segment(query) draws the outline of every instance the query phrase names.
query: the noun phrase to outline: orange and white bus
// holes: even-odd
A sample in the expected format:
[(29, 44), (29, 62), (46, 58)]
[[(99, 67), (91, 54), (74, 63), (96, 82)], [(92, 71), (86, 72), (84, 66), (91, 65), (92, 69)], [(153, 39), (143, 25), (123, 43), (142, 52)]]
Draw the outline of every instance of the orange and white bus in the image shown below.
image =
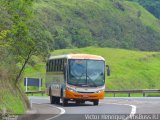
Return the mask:
[[(48, 60), (46, 66), (46, 87), (47, 87), (46, 91), (49, 96), (50, 96), (50, 100), (51, 104), (59, 104), (60, 102), (60, 98), (62, 101), (62, 105), (65, 106), (68, 104), (68, 101), (74, 101), (77, 103), (85, 103), (85, 101), (89, 101), (93, 102), (93, 105), (98, 105), (99, 101), (99, 99), (103, 99), (104, 97), (105, 83), (105, 69), (107, 65), (106, 66), (105, 60), (103, 57), (95, 55), (85, 54), (66, 54), (68, 55), (51, 56)], [(109, 66), (107, 70), (107, 75), (111, 74), (110, 73)]]

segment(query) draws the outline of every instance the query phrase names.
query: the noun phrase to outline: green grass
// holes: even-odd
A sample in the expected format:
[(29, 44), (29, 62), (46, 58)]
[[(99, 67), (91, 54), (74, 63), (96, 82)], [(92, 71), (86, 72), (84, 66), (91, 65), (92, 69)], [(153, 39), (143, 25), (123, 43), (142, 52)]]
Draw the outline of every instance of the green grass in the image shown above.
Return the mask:
[(4, 112), (2, 111), (5, 111), (9, 114), (24, 114), (26, 110), (26, 109), (23, 102), (22, 101), (22, 100), (19, 95), (18, 90), (17, 92), (15, 88), (12, 88), (12, 90), (10, 89), (11, 87), (11, 85), (6, 88), (1, 89), (0, 94), (1, 95), (0, 102), (0, 114)]
[(49, 96), (47, 94), (43, 94), (43, 95), (40, 93), (36, 94), (28, 94), (28, 96)]
[(138, 16), (136, 16), (138, 11), (142, 12), (141, 13), (141, 16), (139, 18), (143, 24), (152, 28), (157, 31), (160, 31), (160, 28), (157, 26), (159, 23), (157, 19), (154, 15), (150, 14), (150, 12), (146, 10), (145, 9), (143, 6), (141, 6), (137, 3), (126, 1), (125, 2), (125, 6), (131, 6), (127, 9), (130, 9), (128, 13), (129, 15), (136, 18)]
[[(105, 96), (106, 97), (129, 97), (128, 96), (127, 92), (126, 94), (115, 94), (116, 95), (114, 96), (114, 94), (109, 93), (110, 94), (106, 93)], [(145, 97), (160, 97), (160, 93), (147, 93), (146, 92)], [(143, 94), (141, 93), (132, 93), (131, 92), (130, 97), (143, 97)]]
[(152, 97), (160, 97), (160, 93), (150, 93), (145, 96)]
[[(127, 50), (119, 49), (107, 48), (88, 47), (84, 48), (66, 49), (60, 50), (56, 50), (50, 54), (55, 55), (74, 53), (83, 53), (94, 54), (103, 56), (106, 60), (107, 64), (110, 66), (111, 70), (111, 76), (107, 77), (106, 80), (106, 89), (111, 90), (116, 90), (145, 89), (160, 89), (160, 80), (159, 76), (160, 70), (160, 52), (144, 52)], [(41, 74), (45, 76), (45, 63), (38, 65), (38, 62), (36, 66), (42, 66), (38, 68), (40, 69), (35, 69), (35, 67), (31, 67), (29, 66), (26, 68), (25, 75), (30, 74), (30, 73), (35, 74), (41, 71)]]
[[(22, 93), (23, 91), (18, 88), (16, 84), (15, 86), (15, 79), (17, 70), (16, 67), (18, 67), (14, 64), (16, 63), (12, 64), (14, 62), (8, 62), (8, 61), (5, 63), (2, 61), (1, 60), (2, 64), (0, 64), (0, 120), (2, 114), (25, 114), (26, 110), (28, 105), (25, 102), (26, 98), (21, 97), (23, 96)], [(8, 57), (4, 59), (5, 60), (7, 60)]]
[[(128, 97), (128, 94), (115, 94), (116, 95), (114, 96), (114, 94), (109, 93), (110, 94), (106, 93), (105, 96), (106, 97), (124, 97)], [(143, 97), (143, 94), (135, 93), (131, 94), (130, 93), (130, 97)]]

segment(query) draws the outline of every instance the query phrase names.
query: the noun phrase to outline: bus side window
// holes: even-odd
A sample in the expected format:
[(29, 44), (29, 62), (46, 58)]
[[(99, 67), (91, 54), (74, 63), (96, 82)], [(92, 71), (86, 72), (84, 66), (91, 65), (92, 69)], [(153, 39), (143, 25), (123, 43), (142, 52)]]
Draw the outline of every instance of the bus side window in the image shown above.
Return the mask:
[(64, 65), (64, 59), (62, 59), (61, 62), (61, 70), (63, 73)]
[(55, 71), (58, 71), (58, 59), (56, 59), (55, 62)]
[(62, 64), (62, 59), (60, 59), (59, 67), (59, 71), (62, 71), (62, 66), (63, 62)]
[(48, 67), (48, 72), (50, 72), (50, 64), (51, 62), (49, 60)]
[(59, 60), (57, 58), (57, 71), (59, 71)]
[(66, 62), (64, 60), (63, 67), (64, 78), (65, 82), (67, 78), (66, 69), (67, 69)]
[(55, 65), (55, 60), (53, 60), (53, 71), (55, 71), (56, 63)]
[(53, 70), (53, 60), (51, 60), (50, 69), (52, 72)]
[(54, 59), (52, 62), (52, 70), (54, 73), (54, 68), (55, 64), (54, 63)]
[(56, 71), (56, 60), (54, 60), (54, 71)]
[(50, 68), (50, 73), (52, 70), (52, 59), (50, 62), (50, 66), (49, 64)]
[(50, 71), (53, 71), (53, 60), (51, 60), (51, 64), (50, 67), (51, 67)]
[(57, 70), (58, 71), (60, 71), (60, 59), (58, 59)]
[(53, 67), (53, 73), (55, 70), (55, 60), (53, 60), (53, 65), (52, 63)]

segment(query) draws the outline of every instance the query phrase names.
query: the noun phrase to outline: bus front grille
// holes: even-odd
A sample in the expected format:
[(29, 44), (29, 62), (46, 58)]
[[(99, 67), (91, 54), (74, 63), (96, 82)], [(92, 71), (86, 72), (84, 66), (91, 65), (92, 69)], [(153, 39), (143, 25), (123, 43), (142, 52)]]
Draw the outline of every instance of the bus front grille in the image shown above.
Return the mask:
[(78, 93), (82, 93), (87, 94), (96, 93), (94, 92), (83, 92), (77, 91)]

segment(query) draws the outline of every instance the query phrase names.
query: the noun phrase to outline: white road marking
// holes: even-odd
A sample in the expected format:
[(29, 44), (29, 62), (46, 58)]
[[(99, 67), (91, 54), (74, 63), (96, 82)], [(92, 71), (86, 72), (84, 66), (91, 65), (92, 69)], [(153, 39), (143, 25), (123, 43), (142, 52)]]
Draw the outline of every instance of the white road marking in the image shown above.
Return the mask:
[[(44, 120), (50, 120), (60, 116), (61, 115), (65, 113), (65, 110), (63, 108), (54, 106), (54, 107), (58, 108), (58, 110), (59, 108), (61, 112), (59, 112), (61, 113), (53, 117), (46, 119)], [(53, 107), (52, 105), (48, 105), (52, 107)]]
[(132, 107), (132, 109), (130, 115), (125, 119), (123, 120), (126, 120), (133, 117), (136, 112), (136, 106), (134, 105), (128, 105)]
[(102, 102), (100, 103), (107, 104), (111, 104), (120, 105), (124, 105), (132, 107), (132, 109), (130, 115), (126, 118), (123, 120), (128, 120), (128, 119), (133, 117), (136, 113), (136, 106), (135, 105), (125, 104), (113, 103), (106, 103)]

